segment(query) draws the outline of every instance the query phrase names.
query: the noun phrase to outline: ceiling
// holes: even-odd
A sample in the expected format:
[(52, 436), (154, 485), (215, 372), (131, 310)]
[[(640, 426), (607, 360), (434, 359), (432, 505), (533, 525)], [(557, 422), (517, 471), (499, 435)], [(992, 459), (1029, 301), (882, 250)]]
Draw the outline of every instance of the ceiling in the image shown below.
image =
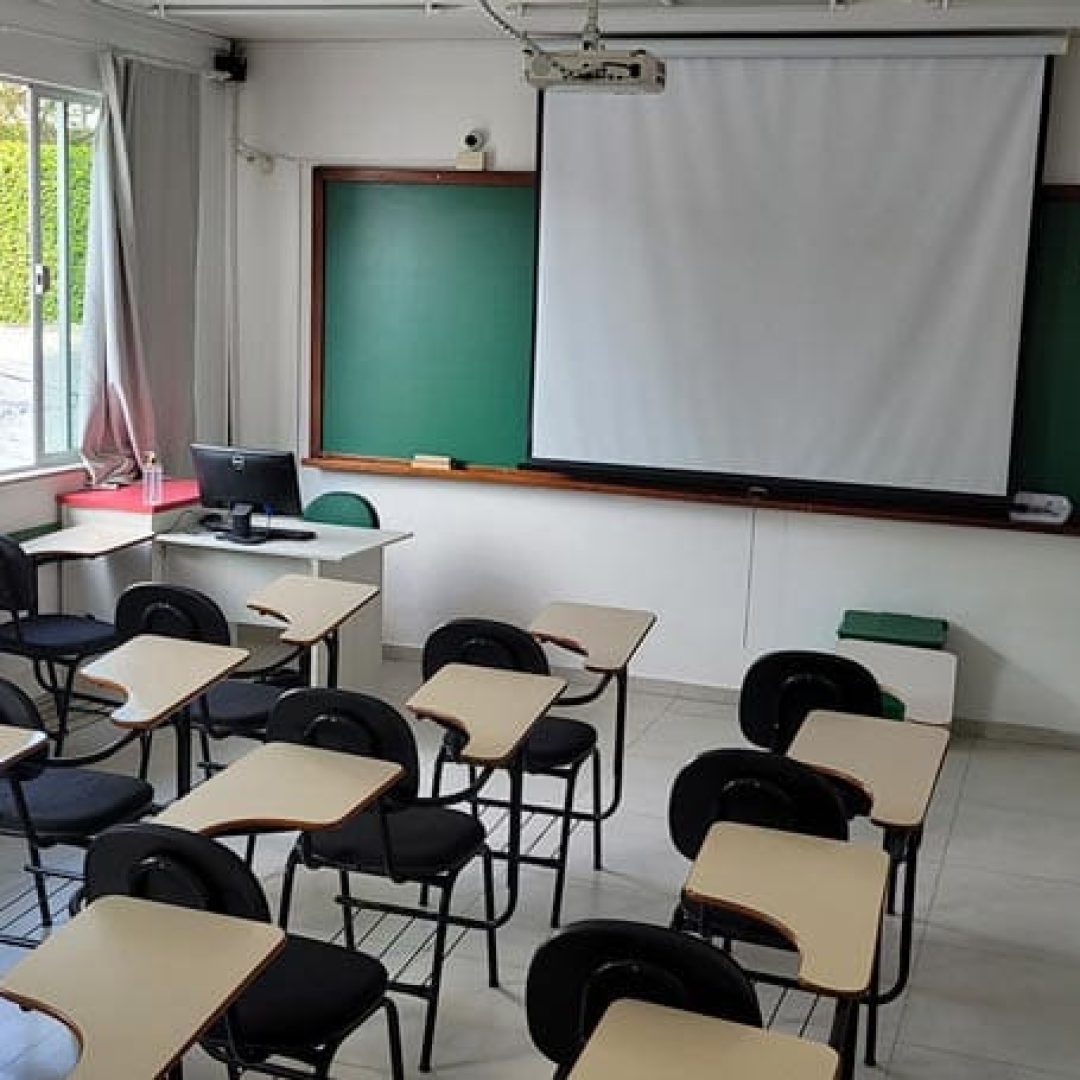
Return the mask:
[[(1080, 0), (602, 0), (601, 23), (605, 31), (634, 33), (845, 32), (905, 30), (934, 31), (993, 29), (1080, 29)], [(194, 27), (244, 41), (277, 40), (331, 41), (399, 38), (470, 39), (501, 36), (472, 0), (109, 0), (95, 0), (100, 6), (137, 11), (168, 23)], [(573, 33), (579, 29), (585, 7), (581, 0), (495, 0), (495, 6), (517, 25), (532, 32)]]

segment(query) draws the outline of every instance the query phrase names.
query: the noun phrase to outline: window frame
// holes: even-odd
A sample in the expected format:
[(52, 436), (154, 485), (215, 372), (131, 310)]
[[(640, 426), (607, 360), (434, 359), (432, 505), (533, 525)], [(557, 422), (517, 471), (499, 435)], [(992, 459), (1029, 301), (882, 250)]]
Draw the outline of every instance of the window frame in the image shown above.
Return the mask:
[[(0, 463), (0, 483), (82, 467), (71, 401), (72, 382), (80, 376), (72, 364), (70, 345), (70, 283), (71, 253), (68, 214), (69, 206), (70, 144), (68, 136), (68, 107), (73, 104), (103, 109), (103, 96), (98, 92), (65, 87), (0, 72), (0, 83), (24, 87), (28, 93), (27, 148), (28, 161), (29, 285), (32, 387), (31, 394), (32, 460), (6, 466)], [(44, 337), (45, 326), (44, 307), (46, 296), (60, 280), (65, 286), (57, 295), (57, 323), (67, 368), (66, 393), (68, 401), (66, 425), (72, 448), (62, 451), (47, 452), (45, 448)], [(52, 266), (50, 289), (40, 291), (36, 284), (38, 269), (43, 265), (44, 243), (41, 179), (41, 106), (43, 102), (59, 102), (63, 107), (63, 138), (57, 140), (57, 265), (64, 264), (62, 276)]]

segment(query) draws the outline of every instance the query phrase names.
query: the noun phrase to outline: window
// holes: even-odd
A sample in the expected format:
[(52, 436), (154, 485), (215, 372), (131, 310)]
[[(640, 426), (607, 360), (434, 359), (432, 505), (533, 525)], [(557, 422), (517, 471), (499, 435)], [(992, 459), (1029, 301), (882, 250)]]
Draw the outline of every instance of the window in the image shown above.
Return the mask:
[(79, 415), (81, 336), (89, 222), (93, 138), (101, 108), (93, 97), (0, 79), (0, 473), (73, 460), (80, 440)]

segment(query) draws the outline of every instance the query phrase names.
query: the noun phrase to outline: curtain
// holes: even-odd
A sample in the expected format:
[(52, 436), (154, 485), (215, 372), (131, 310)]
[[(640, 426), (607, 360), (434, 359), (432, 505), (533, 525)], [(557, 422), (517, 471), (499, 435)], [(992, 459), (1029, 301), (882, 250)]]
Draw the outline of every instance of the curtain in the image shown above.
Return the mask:
[(198, 442), (223, 443), (228, 441), (232, 333), (232, 283), (229, 269), (233, 227), (232, 182), (236, 156), (232, 153), (235, 92), (234, 85), (203, 79), (201, 90), (200, 161), (196, 317), (195, 323), (194, 436)]
[(198, 222), (199, 76), (104, 54), (101, 59), (103, 109), (95, 155), (86, 293), (86, 342), (83, 367), (86, 411), (82, 452), (93, 482), (136, 480), (144, 454), (153, 450), (169, 471), (184, 468), (193, 428), (196, 242)]

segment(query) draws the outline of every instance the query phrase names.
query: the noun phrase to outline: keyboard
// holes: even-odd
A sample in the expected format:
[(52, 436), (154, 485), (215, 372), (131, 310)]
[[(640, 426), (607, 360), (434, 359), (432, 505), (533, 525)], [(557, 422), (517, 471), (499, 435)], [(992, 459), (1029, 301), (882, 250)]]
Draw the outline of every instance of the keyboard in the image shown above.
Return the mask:
[(313, 530), (289, 528), (271, 527), (264, 529), (253, 528), (253, 532), (263, 535), (269, 540), (307, 541), (316, 539), (316, 534)]
[[(316, 534), (313, 530), (294, 528), (252, 526), (252, 538), (258, 540), (308, 541), (316, 539)], [(214, 514), (208, 514), (199, 519), (199, 524), (204, 530), (223, 535), (227, 538), (230, 531), (230, 525), (227, 518)]]

